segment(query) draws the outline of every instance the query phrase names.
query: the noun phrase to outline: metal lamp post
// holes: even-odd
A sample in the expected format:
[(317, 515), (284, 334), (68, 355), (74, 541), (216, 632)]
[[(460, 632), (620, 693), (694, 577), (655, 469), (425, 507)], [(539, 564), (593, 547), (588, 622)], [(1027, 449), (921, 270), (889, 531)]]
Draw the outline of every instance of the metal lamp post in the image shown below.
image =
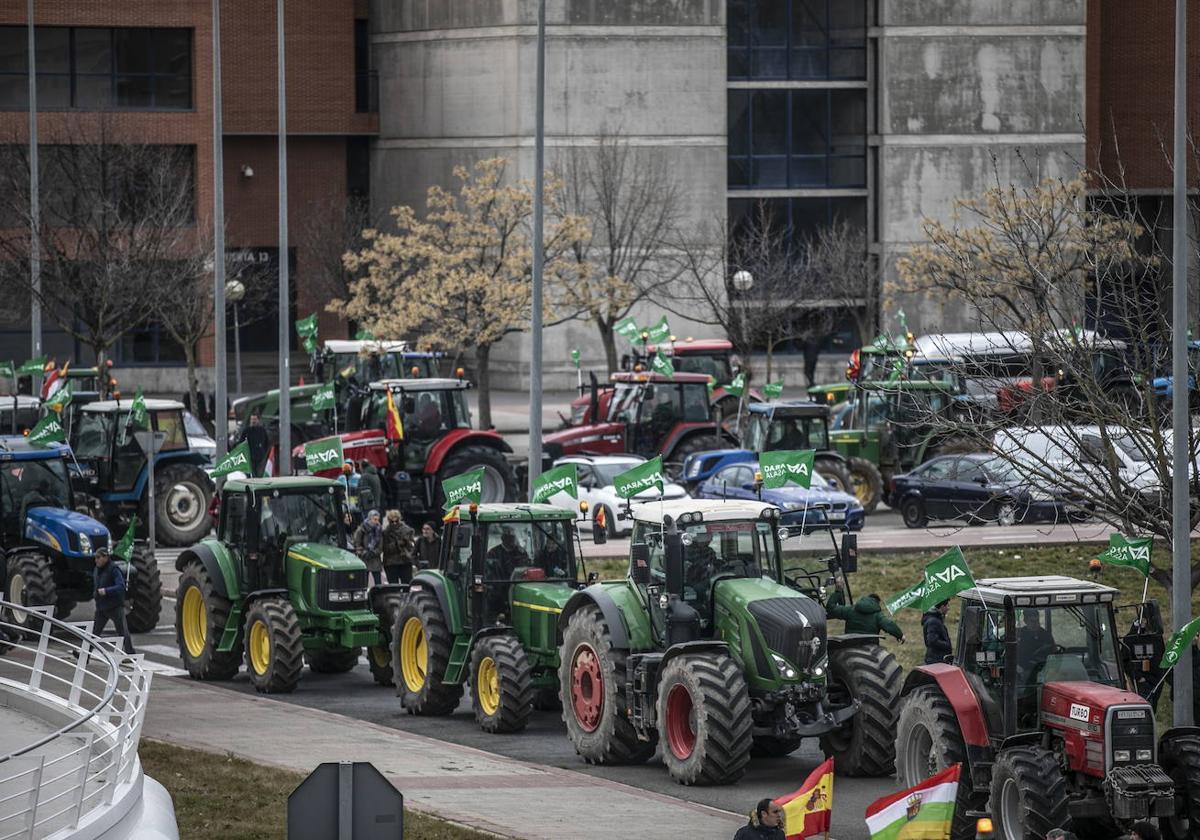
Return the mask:
[[(239, 303), (244, 299), (246, 292), (244, 284), (238, 279), (228, 280), (224, 288), (226, 300), (233, 304), (234, 321), (235, 369), (235, 377), (236, 393), (240, 396), (242, 392), (242, 371), (240, 351), (240, 334)], [(221, 313), (222, 320), (225, 314)]]
[[(732, 285), (742, 298), (742, 307), (741, 330), (744, 343), (748, 345), (747, 332), (749, 303), (747, 296), (754, 284), (754, 278), (751, 272), (743, 269), (735, 272), (732, 278)], [(746, 392), (748, 385), (748, 376), (743, 373), (742, 392), (739, 396), (738, 407), (737, 424), (740, 432)], [(745, 346), (744, 351), (749, 355), (749, 347)], [(743, 371), (747, 369), (745, 362), (743, 362)]]
[(544, 244), (543, 239), (544, 201), (543, 191), (544, 147), (545, 29), (546, 0), (539, 0), (537, 13), (535, 147), (535, 177), (533, 215), (533, 247), (531, 317), (530, 413), (528, 489), (531, 498), (542, 467), (542, 427), (543, 385), (542, 381), (543, 349), (543, 321), (542, 317)]

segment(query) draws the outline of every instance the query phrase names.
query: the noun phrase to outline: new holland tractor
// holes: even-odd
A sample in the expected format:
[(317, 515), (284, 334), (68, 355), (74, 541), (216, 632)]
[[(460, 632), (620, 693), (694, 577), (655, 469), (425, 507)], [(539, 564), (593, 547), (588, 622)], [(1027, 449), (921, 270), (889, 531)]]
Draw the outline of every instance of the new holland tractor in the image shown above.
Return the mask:
[(456, 505), (446, 514), (439, 568), (421, 571), (415, 576), (392, 633), (397, 693), (408, 712), (421, 715), (448, 715), (455, 710), (469, 684), (475, 717), (483, 731), (506, 734), (524, 729), (532, 709), (558, 706), (558, 657), (556, 625), (558, 615), (577, 588), (577, 569), (575, 515), (571, 510), (543, 504)]
[(647, 761), (659, 745), (670, 776), (682, 784), (730, 784), (742, 776), (752, 756), (784, 756), (798, 749), (803, 738), (817, 736), (844, 775), (885, 775), (893, 768), (894, 696), (899, 692), (899, 667), (872, 635), (827, 636), (825, 607), (789, 584), (782, 575), (778, 508), (759, 502), (684, 499), (635, 505), (628, 579), (591, 585), (571, 597), (558, 619), (561, 636), (559, 677), (564, 721), (576, 751), (591, 764), (629, 764)]
[[(910, 786), (958, 762), (962, 765), (951, 838), (955, 840), (974, 838), (975, 817), (990, 816), (999, 837), (1009, 840), (1043, 839), (1050, 828), (1066, 828), (1089, 840), (1122, 836), (1134, 820), (1157, 818), (1164, 835), (1172, 840), (1200, 837), (1200, 727), (1176, 727), (1156, 735), (1154, 708), (1134, 691), (1133, 672), (1158, 663), (1153, 651), (1163, 649), (1160, 629), (1156, 644), (1147, 641), (1144, 626), (1118, 640), (1114, 610), (1115, 588), (1061, 576), (980, 579), (977, 587), (959, 593), (962, 612), (953, 661), (914, 668), (905, 681), (896, 739), (896, 765), (900, 786)], [(1137, 604), (1137, 616), (1150, 615), (1152, 604)]]
[[(105, 521), (113, 532), (123, 532), (134, 514), (143, 523), (147, 523), (148, 475), (147, 459), (128, 424), (131, 400), (113, 401), (104, 400), (83, 405), (70, 424), (69, 439), (80, 469), (75, 475), (76, 489), (88, 495), (97, 519)], [(181, 403), (171, 400), (145, 399), (151, 429), (164, 434), (162, 446), (155, 460), (156, 537), (161, 543), (171, 546), (188, 546), (198, 541), (211, 531), (212, 521), (208, 511), (215, 487), (205, 470), (208, 454), (190, 449)]]
[(283, 478), (227, 480), (222, 489), (218, 534), (184, 550), (177, 559), (176, 633), (180, 656), (190, 676), (201, 680), (232, 680), (244, 658), (251, 683), (261, 693), (286, 693), (296, 689), (305, 660), (314, 673), (344, 673), (356, 667), (363, 647), (375, 682), (390, 686), (392, 675), (387, 633), (402, 601), (404, 586), (368, 586), (368, 574), (363, 561), (345, 549), (343, 490), (338, 482), (312, 477)]
[[(94, 551), (110, 545), (110, 532), (102, 523), (71, 509), (72, 496), (68, 473), (71, 452), (67, 446), (53, 443), (44, 448), (32, 447), (24, 437), (0, 437), (0, 544), (5, 552), (4, 599), (25, 606), (51, 605), (57, 618), (67, 618), (79, 602), (93, 599)], [(127, 624), (132, 633), (146, 632), (156, 627), (161, 609), (161, 580), (156, 562), (142, 546), (136, 546), (128, 564), (116, 559), (127, 576)], [(29, 622), (29, 614), (16, 610), (5, 619), (19, 626)]]

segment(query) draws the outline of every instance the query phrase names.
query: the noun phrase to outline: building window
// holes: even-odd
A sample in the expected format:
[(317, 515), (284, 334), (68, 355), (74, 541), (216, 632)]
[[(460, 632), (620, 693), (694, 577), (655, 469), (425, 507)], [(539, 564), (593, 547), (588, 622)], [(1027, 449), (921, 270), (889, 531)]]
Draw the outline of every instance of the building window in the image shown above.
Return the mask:
[(777, 188), (864, 187), (866, 182), (866, 94), (864, 90), (837, 90), (756, 91), (732, 90), (728, 92), (729, 147), (728, 184), (730, 188)]
[(822, 228), (827, 227), (837, 220), (845, 220), (856, 229), (865, 230), (866, 220), (866, 197), (795, 197), (763, 199), (756, 198), (730, 199), (728, 203), (728, 220), (732, 237), (736, 237), (740, 225), (755, 223), (753, 216), (760, 204), (772, 216), (781, 230), (785, 231), (793, 243), (799, 246), (809, 240)]
[(355, 113), (374, 113), (378, 111), (378, 83), (377, 74), (371, 69), (369, 20), (365, 19), (355, 19), (354, 26)]
[(183, 347), (158, 325), (148, 325), (127, 331), (118, 341), (113, 354), (118, 364), (126, 366), (137, 365), (183, 365), (186, 360)]
[(728, 0), (728, 74), (731, 79), (809, 80), (814, 79), (866, 79), (866, 0)]
[[(38, 110), (183, 110), (192, 108), (192, 29), (120, 28), (36, 27), (38, 99)], [(4, 25), (0, 29), (0, 110), (20, 110), (28, 107), (28, 72), (26, 27)]]

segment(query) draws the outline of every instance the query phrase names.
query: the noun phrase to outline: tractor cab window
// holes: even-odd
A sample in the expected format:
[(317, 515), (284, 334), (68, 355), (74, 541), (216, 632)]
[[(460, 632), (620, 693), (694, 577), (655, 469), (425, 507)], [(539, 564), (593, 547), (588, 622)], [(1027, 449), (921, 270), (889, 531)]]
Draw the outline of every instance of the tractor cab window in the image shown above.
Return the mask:
[(640, 385), (622, 383), (617, 385), (609, 402), (609, 411), (607, 421), (612, 422), (633, 423), (636, 417), (638, 402), (641, 391)]
[(133, 488), (145, 464), (145, 457), (138, 443), (132, 428), (126, 428), (129, 412), (119, 412), (112, 415), (116, 437), (113, 468), (113, 486), (115, 490), (129, 490)]
[(980, 603), (973, 601), (963, 601), (957, 649), (967, 679), (980, 701), (990, 731), (999, 732), (1003, 727), (1003, 713), (1002, 709), (1005, 661), (1004, 639), (1005, 635), (1004, 613), (995, 609), (985, 611)]
[(77, 458), (106, 458), (110, 455), (108, 447), (113, 419), (113, 415), (109, 413), (89, 412), (81, 412), (76, 423), (72, 424), (70, 439), (71, 447)]
[(164, 439), (161, 447), (162, 451), (183, 450), (188, 448), (187, 431), (182, 411), (174, 410), (158, 411), (153, 413), (153, 420), (156, 431), (164, 433)]
[(829, 448), (827, 430), (822, 418), (809, 416), (785, 416), (776, 414), (773, 418), (769, 415), (761, 415), (766, 424), (765, 439), (761, 448), (749, 447), (755, 451), (767, 451), (821, 449)]
[(307, 542), (342, 547), (344, 542), (337, 494), (322, 489), (314, 491), (259, 495), (259, 514), (258, 518), (259, 550), (269, 555), (276, 554), (282, 561), (282, 553), (288, 544)]
[(681, 355), (674, 355), (672, 359), (674, 368), (677, 372), (703, 374), (713, 377), (714, 381), (720, 383), (729, 382), (732, 378), (732, 374), (727, 356)]
[(1091, 681), (1119, 687), (1121, 683), (1114, 632), (1109, 620), (1107, 608), (1096, 604), (1025, 610), (1020, 611), (1017, 631), (1018, 667), (1018, 692), (1036, 690), (1047, 682), (1069, 680)]
[(0, 469), (0, 504), (2, 511), (4, 533), (22, 535), (26, 512), (32, 507), (45, 506), (66, 509), (71, 508), (71, 495), (65, 462), (60, 457), (42, 460), (18, 461), (5, 462)]
[(481, 526), (484, 552), (484, 577), (488, 584), (485, 604), (487, 621), (495, 620), (500, 614), (507, 614), (512, 582), (540, 582), (550, 580), (575, 580), (572, 540), (567, 521), (540, 522), (514, 522), (488, 523)]
[(244, 533), (247, 504), (246, 495), (242, 493), (228, 493), (223, 497), (220, 519), (221, 540), (230, 545), (238, 545), (242, 543)]
[(0, 434), (21, 434), (33, 428), (39, 420), (39, 410), (36, 405), (18, 406), (15, 410), (11, 404), (6, 405), (0, 404)]

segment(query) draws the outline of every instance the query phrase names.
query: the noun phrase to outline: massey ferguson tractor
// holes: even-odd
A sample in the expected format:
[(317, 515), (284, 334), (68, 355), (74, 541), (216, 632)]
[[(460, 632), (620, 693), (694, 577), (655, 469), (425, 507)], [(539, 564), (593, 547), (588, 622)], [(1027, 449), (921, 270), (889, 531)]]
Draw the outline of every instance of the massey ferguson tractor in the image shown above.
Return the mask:
[(682, 785), (732, 784), (743, 775), (752, 756), (781, 757), (798, 749), (803, 739), (817, 737), (843, 775), (879, 776), (892, 773), (895, 708), (901, 683), (900, 668), (873, 635), (828, 636), (823, 604), (797, 590), (781, 569), (778, 508), (759, 502), (684, 499), (635, 505), (629, 573), (625, 580), (593, 584), (573, 595), (560, 612), (559, 680), (565, 726), (577, 752), (590, 764), (644, 763), (659, 748), (670, 775)]
[[(1089, 840), (1123, 836), (1133, 821), (1156, 818), (1165, 837), (1175, 840), (1200, 837), (1200, 727), (1175, 727), (1156, 737), (1154, 708), (1133, 690), (1133, 673), (1152, 663), (1154, 646), (1141, 635), (1118, 638), (1113, 605), (1117, 589), (1061, 576), (980, 579), (977, 587), (960, 593), (962, 612), (954, 661), (914, 668), (905, 681), (896, 739), (896, 767), (900, 785), (911, 786), (957, 762), (962, 764), (951, 839), (974, 839), (975, 817), (990, 816), (998, 836), (1010, 840), (1042, 839), (1051, 828), (1066, 828)], [(1140, 616), (1153, 605), (1135, 605)]]

